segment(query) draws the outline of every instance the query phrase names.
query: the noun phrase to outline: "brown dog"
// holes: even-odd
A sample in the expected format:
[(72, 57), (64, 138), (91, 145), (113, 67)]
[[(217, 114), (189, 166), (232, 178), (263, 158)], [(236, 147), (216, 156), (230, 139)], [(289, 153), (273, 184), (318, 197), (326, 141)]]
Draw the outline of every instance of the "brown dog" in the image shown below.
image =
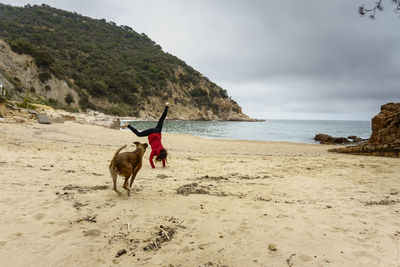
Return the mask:
[(116, 182), (118, 174), (125, 177), (125, 181), (122, 187), (127, 190), (128, 197), (130, 194), (130, 190), (127, 185), (128, 185), (128, 180), (131, 175), (130, 187), (132, 187), (132, 184), (136, 176), (142, 165), (142, 159), (148, 145), (145, 143), (133, 142), (136, 146), (136, 150), (132, 152), (126, 152), (119, 154), (120, 151), (126, 147), (126, 145), (118, 149), (115, 153), (113, 158), (110, 163), (109, 168), (111, 176), (113, 179), (113, 190), (119, 194), (121, 194), (117, 189)]

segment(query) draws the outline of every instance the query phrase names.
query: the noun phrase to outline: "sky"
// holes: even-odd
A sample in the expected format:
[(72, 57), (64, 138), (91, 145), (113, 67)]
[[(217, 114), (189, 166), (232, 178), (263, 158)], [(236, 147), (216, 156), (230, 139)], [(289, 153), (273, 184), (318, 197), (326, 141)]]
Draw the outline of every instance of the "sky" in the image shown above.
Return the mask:
[(53, 7), (78, 13), (82, 15), (114, 22), (120, 25), (127, 25), (139, 33), (144, 33), (162, 47), (164, 51), (176, 56), (226, 90), (229, 96), (241, 106), (243, 112), (253, 118), (264, 119), (356, 120), (368, 121), (380, 111), (380, 106), (389, 102), (400, 102), (400, 14), (394, 12), (390, 0), (383, 1), (384, 11), (377, 13), (375, 20), (358, 16), (357, 8), (364, 3), (366, 7), (374, 5), (375, 0), (305, 0), (301, 1), (289, 0), (145, 0), (68, 0), (14, 1), (0, 0), (1, 3), (19, 6), (45, 3)]

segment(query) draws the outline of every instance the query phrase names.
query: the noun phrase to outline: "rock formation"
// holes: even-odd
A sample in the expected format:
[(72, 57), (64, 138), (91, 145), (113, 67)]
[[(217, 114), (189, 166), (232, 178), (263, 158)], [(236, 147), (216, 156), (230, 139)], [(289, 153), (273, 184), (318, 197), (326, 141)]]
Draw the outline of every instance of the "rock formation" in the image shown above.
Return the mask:
[(372, 133), (368, 143), (375, 144), (387, 144), (400, 143), (400, 103), (389, 103), (381, 106), (381, 112), (372, 119)]
[(372, 119), (372, 133), (367, 143), (354, 146), (330, 149), (329, 152), (334, 152), (354, 154), (365, 155), (381, 156), (396, 157), (400, 157), (400, 103), (389, 103), (381, 106), (381, 112)]
[(321, 144), (345, 144), (350, 142), (347, 138), (343, 137), (333, 137), (329, 135), (323, 134), (317, 134), (314, 138), (315, 141), (320, 141)]

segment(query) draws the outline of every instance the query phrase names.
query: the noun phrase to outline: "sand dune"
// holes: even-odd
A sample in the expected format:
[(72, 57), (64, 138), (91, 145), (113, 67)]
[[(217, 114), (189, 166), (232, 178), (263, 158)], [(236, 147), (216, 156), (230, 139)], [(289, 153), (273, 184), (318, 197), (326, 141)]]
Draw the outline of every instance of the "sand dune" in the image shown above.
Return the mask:
[(108, 168), (109, 161), (117, 148), (127, 143), (133, 151), (133, 141), (148, 141), (138, 138), (128, 131), (120, 131), (70, 122), (49, 125), (0, 123), (0, 219), (0, 266), (277, 266), (400, 266), (400, 159), (331, 154), (325, 151), (331, 146), (287, 143), (215, 140), (185, 135), (163, 134), (163, 143), (170, 152), (166, 169), (159, 165), (153, 170), (147, 162), (150, 150), (146, 151), (143, 167), (136, 178), (130, 197), (117, 195), (111, 188), (112, 183)]

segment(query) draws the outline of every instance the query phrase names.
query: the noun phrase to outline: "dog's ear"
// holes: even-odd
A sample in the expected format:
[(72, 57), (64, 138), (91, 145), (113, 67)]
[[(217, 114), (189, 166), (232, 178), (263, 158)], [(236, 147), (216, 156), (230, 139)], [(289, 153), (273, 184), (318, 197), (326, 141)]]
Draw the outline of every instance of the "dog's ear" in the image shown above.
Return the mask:
[(137, 146), (141, 143), (136, 141), (134, 142), (133, 143)]
[(148, 144), (146, 143), (144, 143), (145, 148), (149, 147), (148, 146)]

